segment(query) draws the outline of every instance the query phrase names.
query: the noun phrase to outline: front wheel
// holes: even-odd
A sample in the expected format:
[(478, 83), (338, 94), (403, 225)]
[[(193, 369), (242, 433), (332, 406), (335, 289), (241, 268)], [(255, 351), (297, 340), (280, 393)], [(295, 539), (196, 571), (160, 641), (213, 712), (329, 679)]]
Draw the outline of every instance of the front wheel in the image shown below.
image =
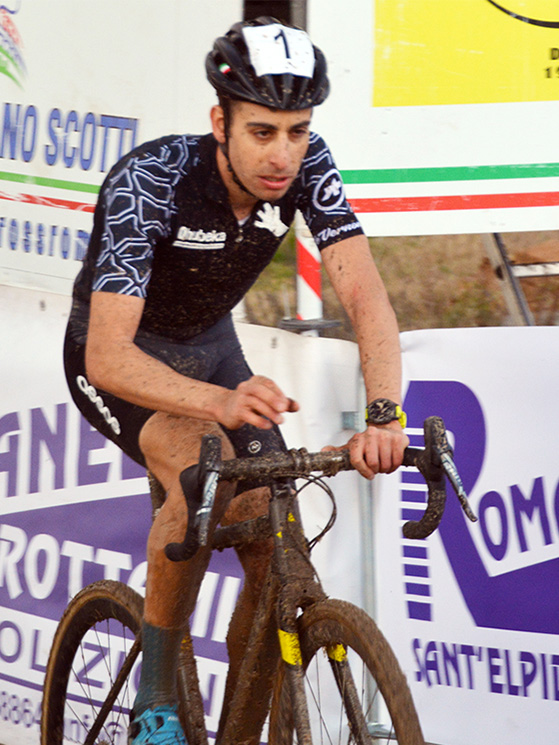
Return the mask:
[[(425, 745), (409, 688), (393, 652), (376, 625), (364, 611), (346, 602), (337, 600), (325, 600), (305, 611), (299, 619), (299, 637), (305, 676), (306, 699), (311, 723), (310, 742), (315, 743), (355, 743), (359, 745), (375, 745), (396, 741), (401, 745)], [(295, 742), (293, 712), (289, 682), (282, 664), (274, 690), (270, 718), (269, 745), (291, 745)]]
[(62, 745), (68, 743), (115, 745), (126, 745), (129, 715), (134, 699), (139, 668), (140, 641), (139, 636), (143, 605), (142, 599), (135, 591), (119, 582), (104, 580), (88, 586), (78, 593), (70, 603), (57, 627), (46, 671), (43, 697), (41, 727), (41, 745)]

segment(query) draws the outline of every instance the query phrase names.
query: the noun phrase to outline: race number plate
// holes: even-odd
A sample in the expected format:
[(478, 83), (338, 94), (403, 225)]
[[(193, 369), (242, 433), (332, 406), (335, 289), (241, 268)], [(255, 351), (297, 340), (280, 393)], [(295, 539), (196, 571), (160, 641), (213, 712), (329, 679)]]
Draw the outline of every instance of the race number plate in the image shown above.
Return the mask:
[(258, 76), (289, 73), (303, 77), (311, 78), (314, 70), (314, 54), (312, 44), (309, 37), (304, 31), (285, 27), (279, 24), (270, 24), (263, 26), (250, 26), (243, 28), (243, 33), (248, 49), (251, 62)]

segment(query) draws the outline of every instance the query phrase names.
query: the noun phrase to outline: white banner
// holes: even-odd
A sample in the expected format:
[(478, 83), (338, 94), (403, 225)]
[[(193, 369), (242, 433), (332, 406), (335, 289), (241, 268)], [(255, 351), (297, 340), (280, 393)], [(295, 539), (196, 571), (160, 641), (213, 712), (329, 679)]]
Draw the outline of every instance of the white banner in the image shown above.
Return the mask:
[(456, 462), (478, 522), (473, 524), (466, 519), (451, 488), (447, 489), (447, 508), (438, 532), (425, 541), (403, 540), (400, 527), (404, 520), (415, 518), (424, 507), (425, 491), (416, 472), (407, 469), (379, 481), (375, 500), (379, 620), (406, 671), (428, 742), (449, 745), (485, 745), (488, 741), (516, 745), (554, 742), (559, 724), (559, 597), (555, 591), (559, 578), (559, 473), (556, 426), (559, 415), (559, 398), (554, 394), (559, 360), (559, 328), (453, 329), (402, 334), (406, 388), (405, 404), (412, 444), (421, 444), (423, 418), (434, 413), (443, 417), (455, 446)]
[[(362, 556), (360, 536), (364, 514), (359, 497), (360, 481), (354, 474), (342, 474), (332, 481), (339, 502), (336, 528), (315, 548), (314, 559), (328, 593), (363, 605), (370, 589), (362, 586), (366, 567), (375, 562), (378, 623), (391, 642), (411, 685), (427, 740), (438, 745), (486, 745), (488, 739), (510, 745), (552, 741), (559, 724), (559, 602), (553, 589), (559, 580), (558, 473), (554, 427), (559, 411), (554, 389), (559, 350), (558, 328), (508, 328), (410, 332), (402, 335), (408, 429), (414, 445), (422, 445), (421, 428), (425, 417), (436, 413), (444, 418), (455, 446), (456, 461), (479, 522), (468, 524), (451, 492), (440, 531), (424, 542), (404, 541), (400, 526), (424, 507), (425, 491), (416, 473), (406, 470), (374, 481), (374, 556)], [(0, 337), (3, 341), (0, 404), (0, 737), (3, 745), (37, 744), (42, 679), (54, 628), (70, 596), (87, 583), (105, 577), (122, 579), (142, 593), (145, 580), (145, 545), (151, 513), (144, 472), (86, 424), (70, 401), (62, 373), (61, 350), (69, 299), (46, 293), (0, 287)], [(342, 444), (352, 433), (342, 429), (342, 413), (359, 409), (359, 371), (356, 345), (344, 341), (302, 337), (278, 330), (239, 324), (240, 337), (254, 369), (273, 378), (303, 405), (301, 412), (288, 418), (283, 430), (289, 446), (316, 450), (329, 443)], [(241, 582), (241, 570), (232, 552), (213, 559), (192, 624), (203, 677), (224, 674), (226, 626)], [(329, 517), (330, 502), (319, 491), (306, 495), (302, 505), (307, 531), (314, 535)], [(213, 732), (217, 701), (207, 694), (207, 728)]]
[(315, 112), (314, 125), (331, 146), (352, 204), (370, 236), (477, 233), (555, 229), (559, 219), (559, 155), (554, 124), (559, 108), (559, 14), (556, 0), (502, 0), (500, 9), (490, 0), (352, 0), (350, 5), (322, 0), (308, 0), (309, 34), (327, 55), (332, 82), (331, 98)]
[(209, 109), (217, 100), (205, 77), (204, 61), (215, 37), (224, 33), (241, 15), (242, 0), (207, 0), (202, 7), (196, 0), (118, 0), (94, 0), (80, 4), (69, 0), (18, 0), (0, 4), (0, 83), (0, 282), (69, 293), (89, 239), (98, 189), (109, 169), (119, 158), (140, 143), (175, 132), (203, 133), (209, 130)]

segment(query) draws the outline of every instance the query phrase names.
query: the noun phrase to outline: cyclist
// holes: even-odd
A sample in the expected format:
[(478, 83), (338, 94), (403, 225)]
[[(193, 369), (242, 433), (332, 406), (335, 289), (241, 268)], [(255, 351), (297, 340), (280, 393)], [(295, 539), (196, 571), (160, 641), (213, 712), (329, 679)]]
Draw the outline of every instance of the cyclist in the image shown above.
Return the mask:
[[(234, 25), (226, 35), (217, 39), (206, 61), (207, 75), (219, 98), (211, 113), (211, 133), (204, 136), (170, 135), (138, 147), (114, 165), (101, 188), (89, 247), (75, 285), (65, 344), (65, 370), (73, 398), (88, 421), (154, 474), (166, 489), (166, 500), (151, 528), (147, 547), (148, 569), (143, 634), (143, 666), (130, 726), (130, 743), (156, 745), (186, 742), (176, 715), (175, 669), (183, 621), (192, 610), (209, 555), (201, 549), (191, 561), (175, 565), (164, 556), (164, 545), (183, 538), (187, 516), (179, 474), (197, 460), (201, 436), (210, 430), (223, 436), (226, 457), (260, 454), (285, 447), (278, 427), (286, 414), (300, 407), (270, 379), (251, 374), (233, 328), (230, 312), (271, 259), (298, 208), (302, 211), (322, 253), (324, 267), (355, 328), (368, 398), (368, 426), (349, 442), (353, 465), (367, 478), (399, 467), (408, 441), (401, 426), (400, 393), (401, 366), (397, 323), (361, 227), (345, 199), (341, 180), (325, 142), (310, 130), (313, 107), (322, 103), (329, 92), (325, 57), (304, 32), (266, 17)], [(228, 685), (233, 686), (245, 643), (243, 629), (254, 610), (269, 554), (267, 542), (240, 553), (246, 580), (228, 637), (231, 673)], [(234, 498), (221, 521), (231, 523), (266, 510), (265, 489), (255, 486)]]

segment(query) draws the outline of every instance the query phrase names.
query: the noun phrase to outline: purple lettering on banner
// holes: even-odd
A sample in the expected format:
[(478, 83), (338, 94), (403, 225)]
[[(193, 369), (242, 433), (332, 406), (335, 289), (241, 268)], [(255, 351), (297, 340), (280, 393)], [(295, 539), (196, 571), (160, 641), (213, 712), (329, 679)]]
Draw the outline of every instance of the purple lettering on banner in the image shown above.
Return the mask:
[(29, 478), (29, 493), (39, 493), (41, 453), (42, 445), (46, 446), (54, 466), (54, 488), (59, 489), (64, 487), (64, 461), (66, 445), (66, 424), (67, 404), (63, 403), (56, 406), (56, 427), (54, 431), (49, 427), (42, 409), (36, 408), (31, 410), (31, 458)]
[[(445, 672), (446, 685), (449, 686), (454, 685), (461, 688), (461, 680), (458, 655), (458, 645), (454, 644), (451, 645), (444, 643), (442, 645), (444, 670)], [(451, 675), (451, 670), (454, 674)], [(455, 682), (451, 682), (453, 679)]]
[(473, 680), (472, 659), (475, 655), (475, 650), (471, 645), (463, 644), (460, 647), (461, 654), (465, 657), (468, 674), (468, 687), (471, 691), (474, 687)]
[[(548, 698), (548, 679), (547, 672), (546, 655), (541, 653), (540, 658), (541, 660), (543, 673), (542, 678), (542, 697), (547, 700)], [(522, 653), (521, 658), (523, 662), (527, 661), (531, 656), (534, 656), (529, 653)], [(528, 683), (526, 686), (526, 691), (528, 688), (529, 683), (531, 683), (532, 679), (528, 673), (527, 679)], [(535, 669), (534, 671), (534, 677), (535, 675)]]
[(79, 228), (76, 235), (76, 250), (74, 258), (78, 261), (82, 261), (85, 255), (88, 246), (89, 238), (89, 233)]
[(17, 468), (19, 448), (19, 438), (20, 426), (18, 414), (15, 412), (4, 415), (0, 420), (0, 439), (7, 434), (7, 449), (0, 453), (0, 473), (7, 473), (7, 487), (5, 497), (12, 497), (16, 495), (17, 491)]
[[(525, 698), (529, 695), (528, 690), (536, 677), (537, 671), (537, 664), (535, 655), (528, 652), (521, 652), (519, 657), (520, 661), (521, 677), (521, 688), (522, 694)], [(542, 697), (547, 699), (547, 686), (545, 670), (545, 659), (542, 659), (542, 670), (543, 674), (542, 679), (542, 688), (543, 686)], [(545, 658), (544, 654), (541, 658)]]
[[(491, 628), (554, 634), (559, 634), (559, 593), (549, 591), (559, 585), (559, 559), (554, 559), (523, 567), (501, 574), (490, 576), (477, 549), (458, 501), (447, 484), (449, 492), (444, 518), (438, 530), (456, 579), (468, 608), (477, 626)], [(454, 381), (412, 381), (409, 386), (404, 406), (408, 416), (408, 427), (421, 429), (425, 418), (436, 413), (444, 419), (447, 429), (455, 435), (455, 460), (467, 493), (472, 491), (480, 474), (485, 454), (486, 432), (484, 416), (479, 402), (472, 390), (462, 383)], [(536, 481), (529, 501), (516, 492), (512, 496), (517, 502), (515, 510), (517, 521), (523, 513), (528, 517), (538, 514), (544, 541), (549, 537), (549, 525), (541, 502), (540, 484)], [(493, 536), (493, 551), (501, 552), (505, 537), (498, 540)], [(491, 552), (491, 540), (487, 546)]]
[(526, 498), (518, 486), (511, 486), (511, 493), (514, 510), (515, 521), (520, 544), (520, 549), (523, 553), (528, 550), (528, 546), (525, 535), (522, 517), (524, 515), (531, 521), (535, 513), (538, 515), (544, 543), (548, 545), (552, 543), (551, 531), (547, 514), (544, 495), (543, 481), (542, 477), (535, 479), (530, 498)]
[(508, 695), (518, 696), (520, 692), (520, 686), (516, 685), (513, 681), (513, 672), (511, 667), (510, 654), (509, 650), (504, 650), (505, 664), (507, 687), (506, 691)]
[[(532, 698), (551, 701), (559, 701), (559, 655), (552, 655), (492, 647), (476, 647), (466, 644), (430, 640), (423, 645), (421, 639), (415, 638), (411, 642), (412, 653), (416, 664), (415, 679), (418, 683), (424, 683), (427, 687), (438, 686), (453, 688), (462, 688), (467, 683), (467, 687), (471, 690), (515, 697)], [(444, 668), (445, 674), (441, 676), (441, 668)]]
[[(506, 507), (502, 497), (497, 491), (490, 491), (484, 495), (480, 501), (478, 511), (481, 531), (486, 545), (493, 558), (499, 561), (503, 559), (506, 553), (508, 546), (508, 539), (509, 533)], [(491, 533), (489, 527), (490, 523), (489, 514), (493, 514), (493, 523), (495, 523), (495, 515), (497, 515), (501, 534), (497, 536)]]
[(501, 673), (501, 662), (500, 651), (495, 648), (488, 648), (488, 664), (490, 684), (490, 690), (494, 693), (503, 693), (503, 684), (497, 681), (496, 679)]
[(14, 663), (20, 656), (23, 642), (21, 632), (17, 625), (10, 621), (4, 621), (0, 623), (0, 659), (7, 663)]
[(20, 157), (26, 163), (30, 162), (34, 156), (37, 142), (38, 122), (38, 112), (36, 106), (30, 104), (22, 113), (22, 104), (5, 103), (1, 143), (0, 148), (0, 158), (9, 157), (12, 161)]
[(559, 699), (559, 655), (552, 655), (551, 660), (553, 680), (553, 700), (558, 701)]
[(45, 162), (50, 166), (54, 165), (58, 159), (59, 145), (59, 139), (56, 130), (61, 125), (61, 114), (60, 109), (54, 108), (50, 113), (47, 126), (48, 132), (52, 145), (48, 144), (45, 147)]
[(21, 136), (21, 144), (22, 158), (24, 162), (30, 162), (33, 158), (35, 151), (38, 127), (38, 116), (36, 106), (30, 105), (27, 109), (23, 121), (23, 128)]
[(139, 589), (143, 583), (138, 572), (145, 560), (146, 541), (151, 523), (151, 506), (147, 492), (127, 497), (110, 498), (84, 503), (68, 504), (4, 516), (0, 528), (0, 604), (13, 610), (54, 619), (59, 619), (70, 597), (86, 585), (98, 580), (117, 577), (125, 582), (131, 581)]
[[(17, 150), (18, 134), (21, 129), (21, 104), (13, 104), (14, 108), (14, 114), (12, 115), (12, 103), (4, 103), (4, 114), (2, 134), (0, 149), (0, 158), (8, 157), (9, 159), (14, 160), (17, 158)], [(6, 143), (8, 147), (8, 151), (6, 154)]]
[(81, 134), (80, 147), (80, 165), (82, 169), (86, 171), (90, 169), (94, 158), (95, 150), (97, 126), (95, 114), (89, 111), (85, 116)]
[(91, 464), (89, 461), (89, 455), (92, 450), (97, 450), (105, 448), (107, 442), (106, 438), (89, 424), (82, 416), (80, 419), (80, 443), (78, 461), (78, 485), (98, 484), (107, 482), (110, 463), (103, 463)]
[(420, 640), (416, 638), (412, 643), (412, 649), (414, 657), (416, 661), (417, 668), (416, 673), (416, 680), (421, 683), (424, 679), (428, 684), (427, 674), (421, 658), (419, 653), (421, 649), (421, 644)]
[(436, 684), (441, 685), (441, 680), (438, 663), (438, 655), (436, 642), (431, 641), (427, 645), (425, 652), (425, 667), (427, 679), (431, 685), (432, 683), (432, 679), (429, 675), (429, 671), (434, 674)]
[(33, 641), (31, 663), (31, 669), (41, 672), (46, 672), (46, 664), (41, 664), (38, 659), (39, 655), (38, 650), (40, 646), (41, 636), (41, 632), (39, 629), (35, 629), (33, 633)]
[(70, 258), (70, 252), (71, 248), (70, 243), (70, 233), (69, 228), (65, 227), (62, 232), (61, 239), (61, 254), (63, 259), (67, 259)]

